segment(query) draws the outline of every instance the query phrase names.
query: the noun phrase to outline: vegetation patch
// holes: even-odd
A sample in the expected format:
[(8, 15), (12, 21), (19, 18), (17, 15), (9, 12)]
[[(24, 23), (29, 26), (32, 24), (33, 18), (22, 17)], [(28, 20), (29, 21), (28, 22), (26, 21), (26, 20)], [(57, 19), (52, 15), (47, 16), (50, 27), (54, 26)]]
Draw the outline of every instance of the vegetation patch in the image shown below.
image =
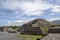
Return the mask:
[(40, 35), (29, 35), (21, 34), (17, 34), (18, 37), (23, 39), (26, 40), (36, 40), (38, 38), (42, 38), (44, 36)]
[(42, 32), (45, 34), (46, 33), (48, 33), (48, 31), (46, 27), (40, 27)]

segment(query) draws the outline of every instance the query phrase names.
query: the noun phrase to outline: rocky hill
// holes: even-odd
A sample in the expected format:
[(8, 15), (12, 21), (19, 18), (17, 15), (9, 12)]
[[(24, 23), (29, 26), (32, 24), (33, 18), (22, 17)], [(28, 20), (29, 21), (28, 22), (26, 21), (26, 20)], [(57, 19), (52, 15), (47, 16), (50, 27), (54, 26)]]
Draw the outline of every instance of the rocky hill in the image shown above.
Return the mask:
[(23, 26), (28, 27), (46, 27), (47, 29), (51, 28), (52, 24), (44, 19), (39, 18), (41, 19), (36, 19), (29, 22), (25, 24), (23, 24)]
[(56, 20), (51, 22), (52, 23), (55, 25), (60, 25), (60, 20)]
[[(47, 29), (48, 31), (51, 27), (53, 25), (49, 22), (45, 20), (40, 18), (41, 19), (36, 19), (29, 22), (25, 24), (24, 23), (20, 29), (21, 32), (23, 28), (25, 30), (27, 28), (31, 28), (29, 29), (33, 28), (34, 30), (34, 27), (38, 27), (42, 30), (41, 31), (47, 32)], [(37, 30), (38, 30), (38, 29), (37, 28)]]

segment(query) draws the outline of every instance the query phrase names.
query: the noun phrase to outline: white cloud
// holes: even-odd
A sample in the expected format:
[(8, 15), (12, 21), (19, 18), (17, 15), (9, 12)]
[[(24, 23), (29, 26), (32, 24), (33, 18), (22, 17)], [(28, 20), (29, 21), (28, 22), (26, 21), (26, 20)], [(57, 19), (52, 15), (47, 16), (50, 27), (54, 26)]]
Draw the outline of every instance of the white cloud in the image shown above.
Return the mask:
[(2, 6), (3, 8), (13, 10), (19, 8), (17, 7), (21, 7), (18, 5), (20, 5), (19, 1), (10, 1), (8, 0), (4, 2), (3, 1)]
[(43, 14), (43, 12), (41, 11), (34, 12), (30, 12), (26, 11), (24, 14), (28, 16), (32, 15), (37, 16), (39, 16)]
[(51, 22), (52, 21), (56, 20), (60, 20), (60, 18), (56, 17), (51, 18), (45, 19)]
[[(43, 14), (43, 10), (49, 9), (52, 5), (51, 4), (47, 4), (41, 1), (39, 2), (33, 2), (35, 3), (27, 2), (23, 2), (22, 6), (20, 6), (22, 7), (20, 8), (24, 10), (26, 15), (39, 15)], [(38, 10), (39, 10), (39, 11), (38, 12)]]
[(33, 2), (35, 3), (27, 2), (23, 2), (21, 8), (24, 10), (31, 12), (33, 12), (37, 10), (45, 10), (51, 7), (51, 5), (49, 4), (47, 4), (43, 2)]
[(19, 26), (20, 26), (24, 24), (25, 23), (27, 23), (31, 21), (32, 20), (37, 19), (35, 18), (31, 18), (33, 19), (29, 19), (25, 20), (27, 19), (23, 20), (12, 20), (14, 21), (9, 20), (6, 24), (8, 26), (16, 26), (14, 25)]
[[(18, 9), (19, 10), (19, 9), (25, 13), (22, 13), (23, 15), (25, 14), (26, 15), (28, 16), (29, 15), (30, 16), (30, 15), (42, 15), (43, 12), (43, 10), (45, 10), (48, 9), (52, 7), (52, 4), (48, 4), (44, 2), (42, 0), (36, 0), (34, 2), (28, 2), (28, 1), (9, 1), (9, 0), (7, 0), (7, 1), (2, 3), (2, 7), (6, 9), (15, 10), (15, 9)], [(39, 10), (39, 11), (36, 10)], [(19, 14), (19, 11), (18, 14)], [(39, 12), (40, 11), (40, 12)]]
[(60, 12), (60, 6), (56, 6), (56, 5), (52, 7), (52, 12), (56, 13), (59, 12)]
[(53, 6), (52, 7), (52, 11), (51, 9), (52, 13), (49, 15), (54, 16), (56, 14), (60, 14), (60, 6), (55, 5)]
[(56, 14), (54, 13), (49, 14), (52, 16), (53, 16)]
[(7, 21), (9, 22), (5, 25), (12, 26), (18, 25), (17, 26), (24, 24), (25, 23), (21, 20), (16, 20), (14, 21)]
[(32, 20), (16, 20), (14, 21), (7, 21), (9, 22), (5, 25), (12, 26), (16, 26), (14, 25), (19, 26), (23, 25), (23, 24), (28, 22)]

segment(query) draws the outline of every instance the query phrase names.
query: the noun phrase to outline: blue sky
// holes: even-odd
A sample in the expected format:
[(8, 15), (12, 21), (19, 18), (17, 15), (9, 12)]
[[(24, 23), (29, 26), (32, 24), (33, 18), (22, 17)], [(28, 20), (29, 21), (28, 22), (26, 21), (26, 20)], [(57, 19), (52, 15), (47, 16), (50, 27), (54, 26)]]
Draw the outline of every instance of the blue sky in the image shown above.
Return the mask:
[(29, 21), (37, 18), (41, 18), (45, 19), (49, 21), (60, 20), (60, 0), (0, 0), (0, 26), (7, 25), (19, 25), (23, 23), (25, 23)]

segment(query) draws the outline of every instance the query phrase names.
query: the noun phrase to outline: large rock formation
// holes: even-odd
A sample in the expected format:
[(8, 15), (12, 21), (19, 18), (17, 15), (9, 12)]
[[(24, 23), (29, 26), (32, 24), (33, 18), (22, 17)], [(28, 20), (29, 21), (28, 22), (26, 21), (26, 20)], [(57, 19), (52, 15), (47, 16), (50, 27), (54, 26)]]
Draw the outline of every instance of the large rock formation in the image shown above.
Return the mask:
[[(23, 31), (27, 30), (27, 31), (30, 31), (31, 30), (31, 31), (33, 31), (33, 32), (37, 30), (34, 29), (35, 28), (38, 30), (38, 27), (40, 31), (47, 30), (50, 29), (52, 25), (51, 23), (43, 19), (36, 19), (31, 21), (25, 24), (20, 29), (22, 33)], [(30, 28), (30, 30), (28, 30)], [(31, 30), (32, 28), (33, 30)], [(41, 29), (41, 28), (43, 28)], [(33, 30), (34, 30), (34, 31)], [(32, 33), (32, 32), (31, 33)]]

